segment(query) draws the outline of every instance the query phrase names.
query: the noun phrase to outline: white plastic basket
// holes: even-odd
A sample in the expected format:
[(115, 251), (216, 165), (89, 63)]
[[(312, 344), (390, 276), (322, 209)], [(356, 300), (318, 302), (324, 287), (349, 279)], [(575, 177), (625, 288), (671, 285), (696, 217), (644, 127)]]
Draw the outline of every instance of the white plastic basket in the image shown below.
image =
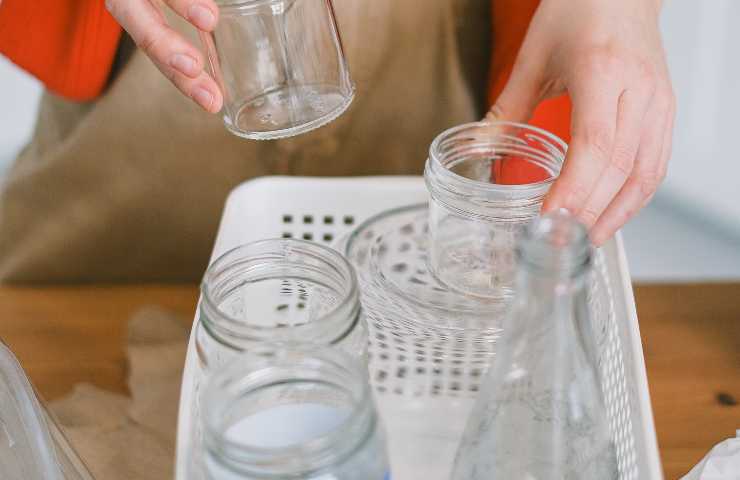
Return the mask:
[[(293, 177), (264, 177), (241, 184), (229, 195), (211, 259), (238, 245), (263, 238), (294, 237), (330, 244), (363, 220), (386, 209), (427, 201), (427, 193), (422, 177), (307, 178)], [(601, 248), (597, 265), (606, 281), (611, 322), (607, 347), (603, 355), (606, 401), (620, 465), (621, 480), (663, 479), (657, 446), (639, 330), (632, 289), (621, 237), (617, 237)], [(405, 403), (403, 407), (391, 396), (382, 396), (377, 399), (389, 434), (389, 448), (394, 480), (445, 478), (463, 425), (456, 420), (464, 417), (470, 407), (468, 399), (424, 398)], [(182, 384), (177, 443), (177, 480), (185, 480), (186, 449), (193, 432), (191, 411), (196, 395), (193, 379), (197, 359), (191, 335)], [(418, 430), (420, 423), (414, 414), (450, 418), (448, 431), (426, 436)]]

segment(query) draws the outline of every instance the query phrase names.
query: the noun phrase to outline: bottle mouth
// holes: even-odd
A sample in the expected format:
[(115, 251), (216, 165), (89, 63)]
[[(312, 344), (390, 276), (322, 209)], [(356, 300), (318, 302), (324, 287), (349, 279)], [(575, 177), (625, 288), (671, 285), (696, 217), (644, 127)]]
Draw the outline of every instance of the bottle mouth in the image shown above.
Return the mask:
[(338, 342), (350, 333), (359, 320), (361, 311), (356, 275), (353, 268), (345, 258), (333, 249), (311, 242), (294, 239), (268, 239), (239, 246), (221, 255), (206, 271), (201, 286), (201, 323), (210, 335), (225, 345), (240, 350), (258, 341), (314, 341), (325, 344)]
[(553, 181), (559, 175), (567, 149), (566, 143), (554, 135), (541, 129), (524, 124), (497, 121), (493, 122), (479, 122), (460, 125), (447, 130), (435, 138), (431, 145), (425, 171), (425, 177), (429, 191), (433, 198), (455, 209), (483, 215), (502, 216), (517, 216), (522, 213), (516, 210), (538, 206)]
[(336, 349), (300, 344), (265, 344), (241, 357), (228, 368), (212, 377), (205, 390), (203, 403), (205, 444), (209, 469), (224, 469), (258, 477), (267, 476), (300, 476), (341, 462), (360, 448), (375, 430), (377, 422), (365, 373), (357, 360)]
[(558, 274), (564, 276), (574, 276), (580, 274), (590, 265), (592, 258), (592, 248), (586, 227), (567, 211), (562, 209), (555, 212), (551, 212), (536, 219), (527, 226), (517, 250), (517, 255), (520, 262), (530, 269), (534, 269), (543, 274)]

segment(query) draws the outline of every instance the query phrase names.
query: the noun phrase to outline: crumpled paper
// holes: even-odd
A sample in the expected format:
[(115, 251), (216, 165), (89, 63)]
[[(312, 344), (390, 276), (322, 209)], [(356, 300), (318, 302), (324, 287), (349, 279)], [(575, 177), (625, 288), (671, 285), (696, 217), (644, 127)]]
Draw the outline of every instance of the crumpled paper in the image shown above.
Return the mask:
[(72, 393), (52, 403), (50, 408), (73, 446), (97, 480), (158, 480), (174, 478), (175, 443), (180, 385), (187, 345), (188, 331), (183, 322), (174, 315), (157, 307), (151, 307), (140, 311), (130, 319), (128, 334), (129, 388), (132, 397), (111, 393), (88, 384), (77, 385)]
[(736, 432), (736, 437), (725, 440), (714, 447), (701, 462), (697, 465), (685, 476), (680, 480), (740, 480), (740, 428)]

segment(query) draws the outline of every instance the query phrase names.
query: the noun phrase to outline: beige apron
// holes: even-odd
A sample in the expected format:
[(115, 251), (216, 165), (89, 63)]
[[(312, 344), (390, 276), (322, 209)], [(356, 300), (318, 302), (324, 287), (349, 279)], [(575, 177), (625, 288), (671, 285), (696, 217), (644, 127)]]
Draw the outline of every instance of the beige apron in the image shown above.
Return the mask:
[[(0, 194), (0, 280), (15, 282), (191, 281), (200, 279), (208, 258), (226, 195), (236, 184), (257, 176), (279, 174), (328, 176), (394, 174), (421, 174), (430, 140), (447, 127), (479, 118), (489, 50), (489, 0), (335, 0), (335, 8), (357, 93), (352, 107), (335, 122), (314, 132), (286, 140), (263, 142), (243, 140), (227, 133), (219, 117), (206, 114), (172, 87), (140, 51), (133, 53), (117, 71), (106, 93), (93, 103), (77, 104), (47, 94), (42, 98), (35, 135), (10, 172)], [(171, 19), (176, 28), (187, 29), (182, 22)], [(196, 40), (191, 28), (187, 33)]]

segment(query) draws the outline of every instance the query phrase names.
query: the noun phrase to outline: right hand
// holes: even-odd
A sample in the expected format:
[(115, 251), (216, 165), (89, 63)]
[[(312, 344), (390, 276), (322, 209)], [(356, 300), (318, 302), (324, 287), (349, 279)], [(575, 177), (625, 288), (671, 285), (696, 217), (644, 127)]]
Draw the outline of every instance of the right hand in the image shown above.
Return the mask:
[(204, 59), (202, 53), (182, 36), (168, 25), (161, 9), (166, 5), (203, 32), (211, 32), (215, 27), (218, 20), (218, 8), (213, 0), (106, 0), (107, 9), (163, 74), (184, 94), (211, 114), (220, 111), (223, 101), (222, 93), (214, 80), (204, 69)]

